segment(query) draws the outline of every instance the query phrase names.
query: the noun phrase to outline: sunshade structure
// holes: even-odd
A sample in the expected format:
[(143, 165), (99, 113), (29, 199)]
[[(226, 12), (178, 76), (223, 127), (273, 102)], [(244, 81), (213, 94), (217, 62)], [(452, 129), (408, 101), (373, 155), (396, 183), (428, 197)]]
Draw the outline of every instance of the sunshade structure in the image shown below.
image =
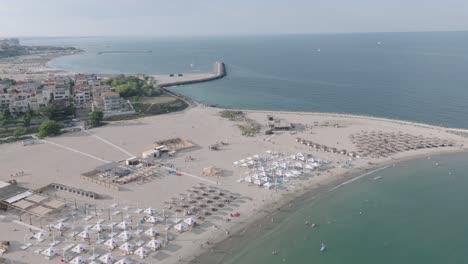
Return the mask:
[(84, 257), (80, 256), (76, 257), (69, 262), (69, 263), (74, 264), (84, 264), (86, 263), (86, 259)]
[(190, 217), (186, 219), (185, 218), (184, 223), (185, 223), (189, 226), (193, 226), (197, 224), (197, 220), (194, 218), (192, 217)]
[(125, 241), (129, 240), (129, 238), (130, 240), (132, 236), (131, 235), (128, 231), (124, 231), (118, 235), (119, 238)]
[(180, 223), (174, 226), (175, 229), (179, 232), (184, 232), (188, 231), (189, 227), (185, 222), (181, 222), (183, 223)]
[(150, 228), (143, 233), (145, 234), (152, 237), (155, 237), (160, 234), (159, 233), (156, 229), (152, 228)]
[(74, 247), (73, 247), (71, 251), (75, 253), (80, 254), (86, 251), (86, 250), (83, 244), (79, 244), (77, 245)]
[(55, 256), (58, 255), (58, 250), (54, 247), (50, 247), (45, 250), (41, 252), (43, 253), (41, 254), (45, 255), (45, 256), (50, 258)]
[(127, 221), (123, 221), (121, 222), (116, 226), (119, 228), (123, 230), (125, 230), (129, 228), (129, 223)]
[(112, 250), (116, 248), (117, 246), (117, 240), (115, 238), (112, 238), (108, 239), (108, 240), (104, 242), (104, 245), (108, 247), (108, 248)]
[(130, 242), (127, 242), (123, 244), (118, 248), (121, 250), (126, 254), (129, 254), (131, 250), (132, 251), (135, 246), (134, 244)]
[(85, 230), (81, 232), (77, 235), (80, 237), (84, 239), (88, 239), (89, 237), (89, 231), (87, 230)]
[(126, 258), (122, 258), (122, 259), (114, 263), (115, 264), (132, 264), (131, 260), (130, 260)]
[(151, 249), (156, 250), (160, 248), (161, 248), (162, 244), (163, 243), (159, 240), (153, 239), (149, 241), (146, 245), (147, 247)]
[(152, 215), (156, 213), (156, 210), (150, 207), (150, 208), (145, 209), (144, 212), (145, 214)]
[(207, 176), (220, 176), (222, 174), (222, 170), (217, 168), (213, 166), (211, 166), (204, 168), (202, 171), (202, 175)]
[(100, 261), (104, 264), (112, 264), (114, 263), (116, 259), (111, 253), (108, 253), (104, 255), (99, 258)]
[(148, 256), (148, 253), (151, 251), (147, 248), (145, 247), (142, 247), (138, 248), (135, 252), (135, 254), (139, 256), (140, 258), (144, 258)]

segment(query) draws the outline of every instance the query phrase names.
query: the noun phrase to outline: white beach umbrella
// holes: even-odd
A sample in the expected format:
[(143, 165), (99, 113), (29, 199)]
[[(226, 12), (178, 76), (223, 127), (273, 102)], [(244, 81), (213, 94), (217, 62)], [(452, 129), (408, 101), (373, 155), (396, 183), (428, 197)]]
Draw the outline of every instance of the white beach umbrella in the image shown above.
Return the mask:
[(86, 263), (86, 259), (84, 257), (80, 256), (76, 257), (69, 262), (69, 263), (74, 264), (84, 264)]
[(305, 167), (307, 169), (313, 170), (316, 168), (314, 166), (310, 164), (306, 164)]
[(257, 173), (253, 175), (252, 178), (252, 179), (256, 180), (260, 179), (260, 175)]
[(280, 166), (282, 169), (286, 170), (288, 168), (286, 163), (281, 163)]
[(277, 176), (282, 176), (283, 174), (282, 170), (277, 170), (276, 173)]
[(144, 247), (142, 247), (138, 248), (135, 252), (135, 254), (139, 256), (140, 258), (144, 258), (147, 257), (147, 256), (150, 251), (148, 248)]
[(80, 237), (84, 239), (88, 239), (89, 237), (89, 231), (87, 230), (85, 230), (81, 232), (77, 235)]
[(254, 165), (255, 163), (255, 162), (251, 160), (249, 161), (248, 162), (249, 165)]
[(290, 157), (288, 157), (292, 160), (295, 160), (296, 158), (296, 156), (294, 155), (290, 155)]
[(290, 177), (294, 177), (294, 174), (288, 171), (288, 172), (285, 173), (285, 176), (289, 178)]
[(107, 253), (107, 254), (101, 256), (99, 259), (102, 263), (107, 264), (112, 264), (116, 259), (111, 253)]
[(130, 259), (124, 258), (122, 258), (122, 259), (114, 263), (115, 264), (130, 264), (132, 263)]
[(46, 233), (41, 231), (41, 232), (36, 233), (33, 237), (37, 240), (40, 241), (44, 240), (46, 236)]
[(42, 251), (42, 254), (48, 257), (52, 257), (58, 254), (58, 250), (54, 247), (50, 247), (46, 249), (47, 250)]
[(174, 226), (175, 229), (180, 232), (184, 232), (188, 230), (188, 225), (186, 223), (182, 222), (183, 223), (180, 223)]
[(185, 219), (184, 222), (185, 223), (190, 226), (192, 226), (196, 224), (196, 219), (192, 217), (188, 217), (190, 218)]
[(267, 150), (266, 152), (267, 154), (271, 154), (273, 152), (271, 150)]
[(131, 238), (131, 234), (127, 231), (124, 231), (118, 235), (118, 237), (125, 241), (129, 240)]
[(252, 177), (248, 176), (244, 178), (245, 181), (251, 183), (252, 183)]
[(246, 163), (242, 163), (241, 166), (244, 167), (248, 167), (248, 164)]
[(91, 229), (92, 230), (99, 232), (103, 230), (103, 229), (102, 225), (98, 223), (99, 224), (94, 225)]
[(245, 163), (245, 159), (241, 159), (239, 162), (241, 163)]
[(113, 250), (117, 245), (117, 240), (113, 238), (110, 238), (110, 239), (104, 242), (104, 245), (108, 247), (109, 249)]
[(86, 250), (83, 244), (79, 244), (77, 245), (74, 247), (73, 247), (71, 251), (79, 254), (85, 251), (86, 251)]
[(65, 224), (62, 222), (60, 222), (56, 224), (53, 226), (54, 229), (61, 230), (65, 229)]
[(293, 165), (297, 168), (303, 168), (303, 167), (302, 163), (298, 162), (297, 162)]
[(145, 209), (144, 212), (145, 213), (149, 215), (152, 215), (156, 212), (155, 209), (154, 209), (150, 207), (150, 208)]
[(238, 166), (239, 164), (239, 162), (238, 161), (234, 161), (233, 164), (234, 166)]
[(255, 159), (260, 159), (260, 156), (257, 154), (252, 157)]
[(127, 254), (131, 253), (129, 252), (136, 246), (133, 243), (127, 242), (123, 244), (118, 248), (123, 251)]
[(162, 244), (163, 243), (159, 240), (153, 239), (149, 241), (146, 245), (148, 247), (155, 250), (160, 248)]
[(144, 220), (148, 223), (150, 223), (155, 224), (159, 222), (158, 220), (159, 220), (158, 218), (154, 216), (151, 216), (145, 219), (147, 220)]
[(269, 189), (273, 187), (274, 185), (272, 183), (268, 182), (264, 184), (264, 187), (267, 189)]
[(123, 230), (125, 230), (129, 227), (129, 223), (127, 221), (123, 221), (121, 222), (116, 226), (119, 228)]
[(159, 233), (156, 229), (152, 228), (150, 228), (144, 232), (145, 234), (149, 236), (154, 237), (158, 235), (159, 235)]

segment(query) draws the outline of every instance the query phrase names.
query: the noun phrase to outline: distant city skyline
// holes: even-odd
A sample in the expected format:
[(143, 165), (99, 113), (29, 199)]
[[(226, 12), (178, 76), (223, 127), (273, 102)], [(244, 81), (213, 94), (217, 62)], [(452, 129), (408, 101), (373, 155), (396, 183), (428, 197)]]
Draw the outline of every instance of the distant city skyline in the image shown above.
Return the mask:
[(326, 1), (304, 0), (281, 1), (275, 0), (245, 0), (229, 1), (201, 0), (197, 1), (179, 0), (164, 1), (158, 0), (47, 0), (42, 1), (32, 0), (0, 0), (0, 37), (51, 36), (120, 36), (127, 35), (152, 36), (235, 35), (270, 34), (305, 34), (328, 33), (438, 31), (468, 31), (468, 0), (448, 0), (444, 1), (430, 0), (416, 0), (412, 1), (396, 0), (391, 1), (365, 0), (344, 1), (336, 0)]

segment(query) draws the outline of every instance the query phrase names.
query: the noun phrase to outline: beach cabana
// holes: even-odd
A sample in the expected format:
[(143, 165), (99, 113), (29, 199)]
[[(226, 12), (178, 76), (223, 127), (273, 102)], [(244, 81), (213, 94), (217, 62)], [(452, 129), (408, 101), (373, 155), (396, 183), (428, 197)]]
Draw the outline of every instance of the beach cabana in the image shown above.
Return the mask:
[(183, 233), (181, 232), (185, 232), (188, 231), (189, 227), (185, 222), (181, 222), (183, 223), (180, 223), (174, 226), (174, 227), (177, 231)]
[(151, 251), (147, 248), (145, 247), (142, 247), (138, 248), (135, 252), (135, 254), (139, 256), (140, 258), (144, 258), (148, 256), (148, 253)]
[(150, 228), (143, 233), (149, 236), (154, 237), (158, 235), (159, 235), (159, 233), (156, 229), (152, 228)]
[(118, 235), (119, 238), (125, 241), (129, 240), (131, 238), (131, 234), (127, 231), (124, 231)]
[(82, 254), (81, 253), (86, 251), (86, 250), (83, 244), (79, 244), (77, 245), (74, 247), (73, 247), (71, 251), (78, 254)]
[(80, 256), (76, 257), (69, 262), (69, 263), (74, 264), (84, 264), (86, 263), (86, 259), (84, 257)]
[(108, 248), (112, 250), (116, 248), (117, 246), (117, 240), (113, 238), (110, 238), (110, 239), (104, 242), (104, 245), (108, 247)]
[(123, 253), (127, 255), (127, 254), (131, 254), (130, 253), (135, 246), (134, 244), (129, 242), (126, 242), (120, 246), (119, 249), (123, 251)]
[(150, 208), (145, 209), (144, 212), (145, 213), (149, 215), (151, 215), (155, 214), (156, 210), (150, 207)]
[(49, 258), (51, 258), (57, 255), (58, 255), (58, 250), (54, 247), (50, 247), (46, 249), (47, 250), (42, 251), (42, 254)]
[(100, 261), (104, 264), (110, 264), (114, 263), (116, 259), (111, 253), (106, 253), (108, 254), (103, 255), (99, 258), (99, 262)]
[(159, 240), (153, 239), (151, 240), (145, 245), (151, 249), (156, 250), (160, 248), (161, 248), (162, 244), (163, 243)]

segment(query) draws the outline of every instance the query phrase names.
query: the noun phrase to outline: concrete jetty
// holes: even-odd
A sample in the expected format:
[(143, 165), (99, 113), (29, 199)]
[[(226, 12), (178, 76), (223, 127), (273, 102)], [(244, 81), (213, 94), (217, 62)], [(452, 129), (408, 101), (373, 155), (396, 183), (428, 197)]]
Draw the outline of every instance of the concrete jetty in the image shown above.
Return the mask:
[(162, 88), (173, 86), (190, 84), (210, 81), (215, 80), (222, 78), (226, 75), (226, 71), (225, 64), (219, 61), (214, 64), (214, 71), (211, 73), (194, 73), (186, 74), (178, 73), (174, 74), (156, 75), (151, 75), (156, 81), (158, 86)]

